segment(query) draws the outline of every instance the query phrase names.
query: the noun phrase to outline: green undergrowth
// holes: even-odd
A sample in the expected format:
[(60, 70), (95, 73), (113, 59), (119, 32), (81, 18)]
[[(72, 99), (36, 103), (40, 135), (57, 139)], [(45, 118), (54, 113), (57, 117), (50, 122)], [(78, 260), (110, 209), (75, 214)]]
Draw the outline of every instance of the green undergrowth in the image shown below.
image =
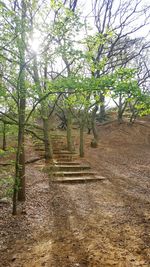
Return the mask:
[(4, 166), (6, 167), (1, 167), (0, 180), (0, 199), (4, 198), (5, 197), (11, 198), (12, 197), (13, 189), (14, 179), (12, 174), (13, 172), (12, 166), (6, 166), (8, 167)]

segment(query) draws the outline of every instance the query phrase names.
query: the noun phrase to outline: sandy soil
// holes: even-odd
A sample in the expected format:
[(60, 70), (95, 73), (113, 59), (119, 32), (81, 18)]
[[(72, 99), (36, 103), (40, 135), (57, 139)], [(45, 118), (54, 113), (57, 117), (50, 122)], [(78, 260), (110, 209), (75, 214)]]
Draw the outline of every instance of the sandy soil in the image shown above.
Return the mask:
[[(85, 158), (98, 173), (107, 178), (103, 181), (81, 184), (56, 184), (50, 183), (47, 175), (43, 173), (41, 165), (35, 163), (27, 165), (27, 200), (22, 214), (12, 217), (10, 204), (4, 204), (0, 206), (1, 211), (0, 218), (1, 233), (0, 240), (0, 267), (38, 267), (42, 266), (51, 267), (91, 267), (116, 266), (120, 267), (145, 266), (150, 266), (150, 152), (150, 128), (146, 125), (150, 125), (147, 121), (145, 126), (137, 124), (131, 127), (126, 124), (119, 126), (115, 123), (104, 126), (99, 126), (99, 147), (95, 149), (90, 148), (91, 136), (86, 135), (86, 156)], [(31, 147), (29, 142), (27, 145), (27, 157), (33, 157), (37, 155)]]

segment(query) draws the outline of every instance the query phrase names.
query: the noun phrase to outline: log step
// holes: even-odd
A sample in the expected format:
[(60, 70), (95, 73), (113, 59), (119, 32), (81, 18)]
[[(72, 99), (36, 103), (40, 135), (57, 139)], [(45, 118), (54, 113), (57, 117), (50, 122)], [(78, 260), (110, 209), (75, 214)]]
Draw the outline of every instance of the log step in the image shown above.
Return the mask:
[[(63, 145), (64, 146), (66, 147), (66, 144), (63, 142), (59, 142), (53, 143), (52, 141), (52, 145), (55, 147), (58, 147), (61, 151)], [(34, 146), (37, 147), (44, 148), (44, 143), (34, 143)]]
[[(55, 154), (54, 152), (53, 157), (55, 159), (60, 159), (61, 157), (62, 161), (66, 160), (67, 162), (68, 159), (77, 157), (79, 155), (75, 154), (67, 153), (68, 154), (64, 153), (65, 154), (61, 153), (57, 153)], [(40, 148), (39, 153), (40, 155), (41, 153), (41, 156), (45, 154), (45, 152), (44, 154), (45, 150), (41, 150)]]
[(105, 180), (105, 177), (95, 176), (92, 177), (88, 176), (84, 176), (82, 177), (70, 177), (62, 178), (58, 177), (60, 178), (55, 178), (51, 180), (52, 182), (57, 183), (66, 183), (70, 184), (79, 183), (84, 183), (93, 182)]
[(85, 171), (57, 171), (53, 173), (53, 176), (62, 177), (67, 177), (76, 176), (74, 177), (79, 176), (77, 177), (84, 176), (91, 176), (96, 174), (95, 172)]
[(80, 165), (80, 162), (74, 161), (65, 161), (61, 160), (63, 161), (55, 161), (54, 164), (57, 165)]
[(66, 160), (71, 160), (75, 159), (73, 160), (77, 159), (77, 155), (75, 155), (69, 154), (71, 155), (63, 154), (65, 155), (61, 154), (63, 155), (59, 154), (54, 154), (54, 159), (61, 160), (61, 161)]
[[(63, 152), (62, 148), (61, 146), (61, 150), (57, 149), (54, 148), (53, 153), (54, 151), (54, 154), (72, 154), (70, 153), (71, 152), (67, 153), (64, 148), (64, 153)], [(36, 146), (35, 149), (35, 151), (45, 151), (44, 147), (40, 146)]]
[(54, 165), (49, 167), (48, 169), (54, 171), (52, 170), (57, 171), (62, 171), (66, 172), (71, 171), (79, 171), (90, 170), (91, 168), (90, 166), (86, 165), (76, 165), (78, 164), (74, 165), (76, 164), (72, 165), (71, 164), (69, 165)]
[(69, 155), (77, 155), (77, 153), (75, 152), (71, 152), (67, 150), (63, 150), (61, 149), (60, 151), (53, 153), (56, 155), (60, 154)]

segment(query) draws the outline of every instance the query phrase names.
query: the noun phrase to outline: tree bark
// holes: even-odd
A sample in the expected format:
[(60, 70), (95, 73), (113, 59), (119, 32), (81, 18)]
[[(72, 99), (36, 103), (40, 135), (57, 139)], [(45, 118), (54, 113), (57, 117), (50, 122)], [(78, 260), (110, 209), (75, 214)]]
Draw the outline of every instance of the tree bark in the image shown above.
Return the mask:
[[(13, 214), (15, 215), (17, 212), (17, 196), (19, 201), (25, 201), (25, 156), (24, 143), (25, 121), (26, 96), (25, 75), (25, 29), (26, 25), (25, 21), (26, 15), (26, 5), (24, 0), (22, 0), (21, 5), (22, 10), (21, 19), (21, 38), (18, 37), (18, 46), (20, 58), (20, 68), (18, 80), (18, 133), (18, 141), (16, 157), (15, 178), (14, 186), (13, 199)], [(19, 28), (19, 25), (16, 25), (17, 28)]]
[(105, 108), (105, 97), (103, 93), (100, 93), (100, 111), (99, 118), (100, 122), (103, 122), (104, 121), (106, 117)]
[(95, 120), (96, 118), (96, 114), (98, 110), (98, 106), (96, 105), (92, 112), (92, 116), (91, 120), (93, 120), (91, 122), (92, 126), (92, 130), (94, 138), (94, 141), (97, 145), (98, 143), (98, 134), (96, 126), (96, 120)]
[(122, 108), (122, 97), (120, 93), (119, 97), (119, 101), (118, 112), (118, 123), (122, 124), (121, 123), (123, 122), (122, 115), (123, 115)]
[(119, 124), (123, 123), (123, 115), (127, 106), (127, 101), (122, 102), (122, 96), (120, 93), (119, 98), (118, 113), (118, 122)]
[(80, 148), (79, 146), (80, 157), (84, 157), (84, 124), (82, 120), (80, 123)]
[[(52, 159), (53, 157), (53, 152), (51, 140), (50, 135), (49, 123), (48, 114), (48, 106), (45, 100), (44, 99), (41, 103), (41, 115), (43, 122), (44, 139), (45, 155), (45, 159), (48, 160)], [(42, 93), (43, 94), (38, 71), (38, 67), (36, 55), (35, 54), (34, 63), (34, 79), (39, 92), (39, 97), (42, 97)], [(44, 74), (46, 80), (47, 70), (45, 65)], [(44, 87), (46, 87), (45, 83), (44, 82)]]
[(52, 146), (51, 139), (50, 135), (49, 122), (48, 118), (43, 118), (43, 124), (44, 140), (45, 154), (45, 158), (47, 161), (53, 158), (53, 151)]
[(21, 123), (19, 123), (18, 143), (18, 146), (16, 160), (16, 175), (17, 181), (18, 199), (20, 201), (25, 201), (25, 158), (24, 141), (24, 125)]
[(5, 152), (6, 148), (6, 124), (7, 123), (3, 122), (3, 141), (2, 148)]
[(73, 152), (72, 136), (72, 116), (70, 110), (67, 110), (67, 147), (70, 152)]

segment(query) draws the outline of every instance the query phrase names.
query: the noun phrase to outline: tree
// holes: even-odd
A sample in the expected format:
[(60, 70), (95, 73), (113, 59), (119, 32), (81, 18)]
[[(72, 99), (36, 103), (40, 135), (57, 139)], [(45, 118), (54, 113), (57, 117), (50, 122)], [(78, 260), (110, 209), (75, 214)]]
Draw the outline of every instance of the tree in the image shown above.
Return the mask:
[[(106, 41), (101, 41), (96, 47), (95, 52), (92, 56), (93, 64), (98, 65), (101, 60), (105, 57), (105, 63), (102, 69), (96, 68), (95, 67), (93, 75), (97, 78), (105, 73), (109, 73), (113, 71), (117, 67), (130, 67), (126, 66), (135, 58), (139, 56), (141, 52), (147, 49), (150, 45), (149, 41), (145, 38), (145, 43), (141, 42), (137, 49), (133, 50), (133, 48), (137, 41), (137, 36), (139, 32), (145, 29), (145, 33), (150, 18), (149, 11), (150, 5), (142, 5), (142, 0), (137, 1), (133, 0), (131, 5), (131, 1), (120, 1), (120, 2), (112, 0), (104, 1), (96, 0), (92, 2), (93, 21), (95, 26), (96, 35), (101, 37), (101, 40), (108, 40)], [(100, 101), (100, 118), (102, 121), (105, 117), (105, 98), (102, 92), (100, 94), (101, 103)], [(86, 27), (87, 36), (89, 31), (87, 25)], [(85, 21), (88, 22), (88, 14)], [(111, 38), (108, 38), (111, 32)], [(132, 50), (128, 48), (132, 46)], [(130, 36), (136, 36), (133, 38)]]
[(26, 42), (25, 38), (26, 30), (26, 4), (24, 0), (22, 0), (21, 3), (21, 16), (20, 18), (16, 17), (15, 20), (16, 34), (18, 35), (17, 42), (19, 54), (20, 61), (19, 66), (19, 72), (17, 88), (18, 98), (18, 142), (16, 158), (16, 163), (15, 182), (14, 186), (13, 203), (13, 214), (16, 214), (16, 210), (17, 192), (18, 194), (18, 200), (23, 201), (25, 201), (25, 156), (24, 145), (25, 139), (24, 141), (25, 125), (25, 119), (26, 99), (26, 95), (25, 74), (25, 46)]
[(112, 85), (112, 89), (110, 90), (111, 96), (115, 103), (118, 108), (118, 122), (121, 123), (123, 122), (123, 115), (127, 106), (131, 104), (134, 101), (138, 99), (141, 94), (141, 90), (135, 77), (136, 71), (135, 69), (123, 68), (119, 68), (112, 74), (113, 80)]

